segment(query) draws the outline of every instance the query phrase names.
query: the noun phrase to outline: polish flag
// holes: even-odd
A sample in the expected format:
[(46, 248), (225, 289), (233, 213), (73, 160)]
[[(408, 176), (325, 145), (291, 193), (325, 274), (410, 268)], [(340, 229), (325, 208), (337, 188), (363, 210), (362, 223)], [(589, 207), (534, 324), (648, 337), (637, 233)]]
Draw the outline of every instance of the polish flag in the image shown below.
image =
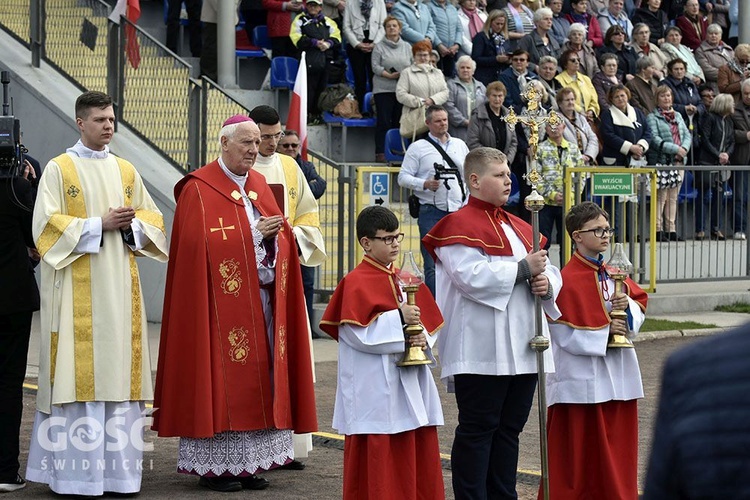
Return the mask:
[(124, 15), (132, 24), (127, 24), (125, 29), (126, 41), (126, 53), (132, 67), (138, 69), (140, 62), (140, 56), (139, 45), (136, 31), (134, 27), (141, 15), (140, 0), (118, 0), (109, 18), (118, 25), (120, 21), (120, 17)]
[(288, 116), (286, 122), (286, 128), (298, 131), (301, 146), (300, 151), (303, 160), (307, 160), (307, 84), (306, 61), (306, 53), (302, 52), (289, 109)]

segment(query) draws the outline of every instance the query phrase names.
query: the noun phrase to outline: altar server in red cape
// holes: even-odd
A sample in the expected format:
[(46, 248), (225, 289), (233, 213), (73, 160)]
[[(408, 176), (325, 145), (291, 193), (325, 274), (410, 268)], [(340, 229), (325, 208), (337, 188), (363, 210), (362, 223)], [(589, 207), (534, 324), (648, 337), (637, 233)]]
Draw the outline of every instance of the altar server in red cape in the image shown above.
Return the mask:
[[(644, 395), (636, 352), (631, 348), (607, 348), (610, 332), (634, 337), (644, 321), (648, 295), (629, 278), (626, 282), (627, 295), (614, 296), (614, 282), (604, 269), (602, 253), (608, 249), (611, 232), (608, 214), (594, 203), (584, 202), (572, 208), (565, 218), (566, 229), (576, 245), (576, 253), (562, 270), (563, 286), (557, 301), (562, 314), (549, 326), (556, 371), (547, 378), (548, 425), (550, 496), (556, 500), (595, 498), (614, 500), (635, 500), (638, 496), (637, 478), (638, 428), (637, 399)], [(626, 310), (629, 319), (610, 319), (609, 310)]]
[[(381, 205), (364, 208), (357, 218), (357, 237), (365, 252), (364, 260), (339, 283), (320, 323), (321, 329), (339, 341), (338, 375), (333, 427), (345, 435), (343, 499), (348, 500), (414, 499), (433, 500), (445, 498), (436, 426), (444, 423), (438, 392), (428, 365), (398, 367), (407, 343), (426, 349), (428, 357), (434, 361), (431, 351), (438, 330), (442, 327), (443, 318), (428, 288), (423, 283), (417, 293), (417, 305), (409, 305), (397, 277), (398, 271), (392, 264), (398, 259), (403, 233), (398, 233), (399, 221), (391, 211)], [(405, 337), (403, 327), (416, 324), (423, 325), (423, 334)]]
[[(515, 489), (520, 434), (528, 418), (537, 381), (536, 354), (528, 345), (534, 333), (534, 296), (541, 297), (544, 310), (551, 318), (559, 317), (554, 300), (562, 285), (558, 269), (549, 263), (544, 250), (533, 252), (532, 229), (528, 224), (503, 210), (511, 191), (511, 178), (505, 154), (493, 148), (477, 148), (468, 155), (463, 166), (471, 194), (466, 206), (442, 219), (423, 239), (423, 243), (435, 258), (437, 302), (445, 317), (446, 325), (437, 342), (442, 369), (441, 378), (447, 383), (449, 392), (455, 392), (459, 412), (451, 459), (455, 498), (517, 498)], [(546, 370), (553, 370), (552, 355), (547, 351), (545, 357)], [(542, 330), (547, 333), (547, 320), (542, 320)]]
[(258, 152), (260, 134), (258, 126), (247, 117), (235, 116), (226, 121), (220, 133), (221, 158), (186, 176), (175, 188), (177, 205), (173, 226), (155, 393), (154, 429), (162, 436), (180, 436), (178, 472), (202, 476), (198, 484), (219, 491), (266, 488), (269, 482), (253, 473), (282, 466), (293, 460), (292, 431), (303, 433), (317, 430), (310, 350), (298, 254), (293, 235), (262, 175), (251, 170)]

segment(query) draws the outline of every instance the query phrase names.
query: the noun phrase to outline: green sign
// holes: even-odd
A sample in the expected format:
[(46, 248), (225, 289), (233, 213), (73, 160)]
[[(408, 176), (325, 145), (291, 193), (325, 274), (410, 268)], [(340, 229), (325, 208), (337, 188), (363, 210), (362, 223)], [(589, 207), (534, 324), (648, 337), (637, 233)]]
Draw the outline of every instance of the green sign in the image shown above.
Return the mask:
[(631, 195), (635, 194), (634, 183), (634, 178), (633, 174), (617, 173), (594, 173), (592, 176), (592, 196), (606, 196)]

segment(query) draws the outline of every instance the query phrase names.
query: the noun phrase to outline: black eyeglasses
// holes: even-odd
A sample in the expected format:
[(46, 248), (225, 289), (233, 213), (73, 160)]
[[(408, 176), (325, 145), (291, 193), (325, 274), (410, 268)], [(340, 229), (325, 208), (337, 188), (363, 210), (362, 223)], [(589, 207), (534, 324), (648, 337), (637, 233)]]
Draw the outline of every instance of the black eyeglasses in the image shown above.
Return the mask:
[(584, 230), (580, 230), (576, 232), (583, 233), (592, 232), (595, 237), (602, 238), (607, 237), (611, 237), (614, 233), (616, 231), (612, 228), (593, 228), (595, 229)]
[(275, 134), (265, 134), (261, 135), (261, 139), (262, 141), (275, 140), (279, 140), (285, 136), (284, 132), (279, 132)]
[(295, 148), (299, 147), (300, 144), (298, 143), (288, 143), (284, 144), (279, 145), (284, 148)]
[(399, 233), (396, 235), (392, 235), (383, 237), (375, 236), (369, 237), (370, 239), (374, 239), (383, 241), (386, 245), (393, 245), (394, 241), (399, 243), (403, 241), (404, 237), (404, 233)]

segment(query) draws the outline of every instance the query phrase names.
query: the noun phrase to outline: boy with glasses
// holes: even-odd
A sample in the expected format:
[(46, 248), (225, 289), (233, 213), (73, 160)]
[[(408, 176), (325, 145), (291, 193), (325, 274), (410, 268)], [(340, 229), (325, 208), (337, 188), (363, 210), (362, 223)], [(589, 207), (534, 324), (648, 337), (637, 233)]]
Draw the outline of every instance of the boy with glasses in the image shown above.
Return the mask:
[[(606, 212), (593, 202), (584, 202), (571, 208), (565, 218), (565, 226), (576, 247), (574, 255), (561, 272), (563, 284), (556, 302), (562, 315), (550, 324), (550, 335), (556, 372), (548, 375), (547, 382), (549, 465), (550, 493), (555, 499), (590, 498), (637, 498), (638, 428), (637, 399), (644, 395), (635, 348), (607, 348), (610, 334), (635, 336), (644, 321), (648, 295), (628, 277), (625, 282), (626, 294), (614, 296), (614, 282), (605, 268), (602, 254), (608, 249), (613, 232)], [(609, 318), (612, 310), (626, 311), (628, 320)]]
[[(436, 426), (444, 424), (437, 388), (428, 365), (399, 367), (396, 363), (401, 359), (407, 343), (427, 351), (428, 357), (434, 361), (431, 351), (437, 330), (442, 327), (443, 318), (428, 288), (423, 283), (416, 295), (416, 305), (408, 304), (394, 264), (399, 256), (403, 233), (399, 233), (399, 220), (388, 208), (370, 205), (359, 214), (356, 224), (357, 237), (365, 253), (362, 262), (339, 283), (323, 316), (320, 327), (339, 342), (338, 375), (333, 427), (345, 435), (343, 496), (344, 500), (361, 498), (444, 499), (444, 489)], [(409, 336), (405, 343), (404, 328), (408, 325), (421, 325), (424, 333)]]

